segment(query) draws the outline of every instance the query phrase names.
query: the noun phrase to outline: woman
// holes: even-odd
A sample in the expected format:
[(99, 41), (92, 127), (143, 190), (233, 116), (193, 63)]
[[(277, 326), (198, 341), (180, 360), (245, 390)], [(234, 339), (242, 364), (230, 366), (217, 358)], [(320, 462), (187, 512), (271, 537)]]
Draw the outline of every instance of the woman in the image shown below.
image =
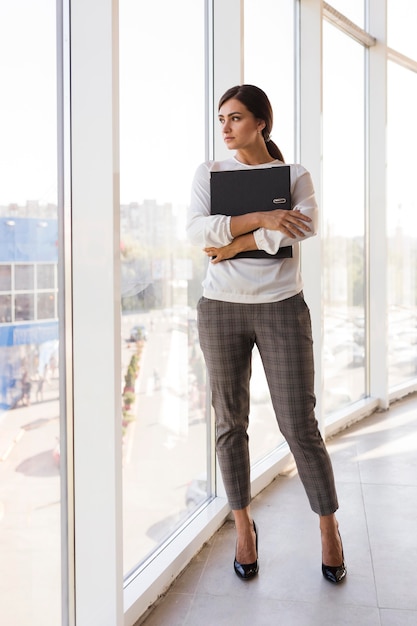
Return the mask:
[[(200, 342), (208, 370), (216, 419), (216, 448), (227, 496), (234, 515), (237, 534), (234, 568), (237, 575), (246, 580), (258, 574), (257, 530), (250, 513), (250, 467), (248, 445), (249, 384), (251, 371), (251, 353), (255, 343), (261, 356), (279, 428), (289, 444), (313, 511), (319, 515), (322, 544), (322, 573), (327, 580), (339, 584), (346, 576), (342, 545), (335, 516), (338, 505), (331, 463), (315, 419), (314, 373), (310, 314), (303, 298), (299, 261), (299, 242), (317, 233), (317, 206), (310, 174), (300, 165), (290, 165), (290, 178), (292, 210), (258, 211), (254, 205), (252, 213), (230, 217), (210, 214), (210, 174), (214, 171), (275, 167), (283, 167), (284, 161), (281, 152), (270, 138), (273, 118), (271, 105), (265, 93), (254, 85), (241, 85), (229, 89), (219, 101), (218, 114), (224, 140), (228, 148), (235, 151), (234, 157), (219, 162), (211, 161), (201, 164), (194, 177), (187, 229), (191, 243), (201, 246), (210, 260), (203, 286), (203, 295), (198, 304), (198, 325)], [(234, 258), (239, 252), (261, 249), (273, 256), (280, 247), (293, 246), (293, 258)]]

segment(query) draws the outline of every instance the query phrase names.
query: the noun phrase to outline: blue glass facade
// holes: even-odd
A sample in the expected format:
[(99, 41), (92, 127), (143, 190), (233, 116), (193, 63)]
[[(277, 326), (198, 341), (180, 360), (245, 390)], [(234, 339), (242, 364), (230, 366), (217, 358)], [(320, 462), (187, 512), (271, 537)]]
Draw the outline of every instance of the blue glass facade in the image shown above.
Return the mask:
[(18, 404), (22, 397), (24, 383), (26, 379), (33, 382), (43, 380), (52, 359), (55, 368), (58, 363), (58, 323), (56, 307), (57, 295), (57, 274), (56, 269), (58, 258), (57, 246), (58, 228), (56, 219), (7, 216), (0, 218), (0, 270), (3, 270), (0, 285), (0, 407), (4, 409), (12, 408)]

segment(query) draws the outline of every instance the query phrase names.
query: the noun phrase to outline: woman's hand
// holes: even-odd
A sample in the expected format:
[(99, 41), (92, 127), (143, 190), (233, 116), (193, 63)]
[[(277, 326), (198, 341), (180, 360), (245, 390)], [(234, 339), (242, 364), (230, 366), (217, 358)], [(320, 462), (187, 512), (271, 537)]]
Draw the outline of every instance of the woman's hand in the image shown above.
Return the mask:
[(240, 252), (258, 249), (254, 237), (252, 233), (248, 233), (237, 237), (229, 244), (223, 247), (215, 248), (217, 247), (207, 247), (203, 249), (207, 256), (211, 257), (211, 263), (215, 264), (225, 260), (233, 258)]
[(277, 209), (272, 211), (260, 212), (261, 223), (263, 228), (271, 230), (276, 230), (281, 232), (291, 238), (304, 237), (306, 233), (311, 231), (311, 230), (307, 223), (312, 221), (310, 217), (302, 213), (298, 209), (290, 210)]
[(223, 247), (218, 248), (214, 247), (208, 247), (203, 249), (207, 256), (211, 258), (210, 262), (214, 264), (221, 262), (221, 261), (233, 258), (238, 252), (235, 245), (233, 241), (232, 243)]

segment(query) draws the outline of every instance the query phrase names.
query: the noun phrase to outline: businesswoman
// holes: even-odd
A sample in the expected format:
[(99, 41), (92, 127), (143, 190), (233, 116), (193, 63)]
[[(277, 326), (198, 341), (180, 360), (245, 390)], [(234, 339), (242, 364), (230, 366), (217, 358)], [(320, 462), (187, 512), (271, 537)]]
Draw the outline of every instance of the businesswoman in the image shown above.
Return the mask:
[[(234, 568), (237, 575), (246, 581), (258, 574), (258, 545), (257, 528), (250, 513), (250, 465), (248, 443), (249, 388), (252, 349), (256, 343), (261, 356), (278, 425), (292, 452), (312, 510), (319, 515), (322, 546), (322, 573), (327, 580), (339, 584), (346, 576), (342, 545), (335, 514), (338, 504), (331, 463), (315, 419), (314, 372), (310, 315), (303, 296), (299, 262), (300, 242), (316, 234), (318, 212), (310, 174), (300, 165), (290, 165), (290, 178), (292, 210), (258, 211), (255, 205), (252, 213), (236, 216), (210, 215), (210, 176), (213, 171), (276, 167), (285, 165), (282, 154), (270, 137), (273, 115), (269, 100), (262, 90), (252, 84), (231, 87), (219, 100), (218, 115), (224, 142), (235, 154), (226, 160), (205, 162), (198, 167), (193, 181), (187, 230), (190, 242), (201, 247), (210, 260), (203, 284), (203, 295), (198, 304), (198, 326), (200, 343), (208, 370), (216, 422), (216, 448), (227, 496), (234, 515), (237, 534)], [(261, 249), (273, 256), (280, 247), (293, 246), (293, 258), (234, 258), (239, 252)]]

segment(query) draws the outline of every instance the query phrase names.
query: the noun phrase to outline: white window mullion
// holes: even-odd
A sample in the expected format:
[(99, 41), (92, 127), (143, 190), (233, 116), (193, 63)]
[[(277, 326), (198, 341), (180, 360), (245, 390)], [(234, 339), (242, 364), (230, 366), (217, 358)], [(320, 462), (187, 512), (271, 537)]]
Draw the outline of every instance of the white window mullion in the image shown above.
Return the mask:
[[(322, 186), (321, 158), (322, 154), (322, 86), (322, 23), (321, 0), (300, 3), (299, 17), (300, 21), (299, 28), (299, 110), (299, 152), (298, 159), (311, 173), (319, 206), (321, 206)], [(324, 434), (324, 423), (322, 407), (322, 389), (323, 389), (321, 356), (322, 352), (323, 316), (322, 290), (321, 285), (322, 275), (321, 230), (319, 229), (318, 235), (303, 244), (301, 254), (301, 267), (303, 276), (305, 297), (311, 311), (312, 327), (314, 342), (315, 380), (317, 403), (317, 418)]]
[[(220, 160), (230, 157), (230, 152), (226, 147), (219, 129), (218, 116), (218, 101), (225, 91), (235, 85), (243, 83), (243, 68), (244, 64), (243, 53), (243, 0), (230, 0), (226, 3), (222, 0), (213, 0), (212, 30), (213, 34), (213, 75), (212, 127), (214, 151), (213, 159)], [(222, 477), (216, 460), (216, 495), (224, 498), (226, 497)]]
[(369, 353), (370, 357), (369, 386), (370, 395), (378, 400), (381, 408), (387, 408), (389, 404), (388, 389), (388, 350), (387, 321), (388, 317), (387, 298), (387, 252), (386, 219), (387, 212), (386, 199), (386, 148), (387, 90), (386, 3), (379, 0), (369, 0), (369, 31), (376, 36), (377, 44), (369, 49), (369, 83), (368, 87), (369, 107), (369, 269), (371, 298), (369, 298)]
[(123, 622), (122, 516), (121, 410), (120, 355), (120, 274), (118, 108), (118, 0), (71, 0), (71, 108), (72, 240), (72, 286), (74, 443), (75, 544), (75, 622), (92, 626), (120, 626)]

